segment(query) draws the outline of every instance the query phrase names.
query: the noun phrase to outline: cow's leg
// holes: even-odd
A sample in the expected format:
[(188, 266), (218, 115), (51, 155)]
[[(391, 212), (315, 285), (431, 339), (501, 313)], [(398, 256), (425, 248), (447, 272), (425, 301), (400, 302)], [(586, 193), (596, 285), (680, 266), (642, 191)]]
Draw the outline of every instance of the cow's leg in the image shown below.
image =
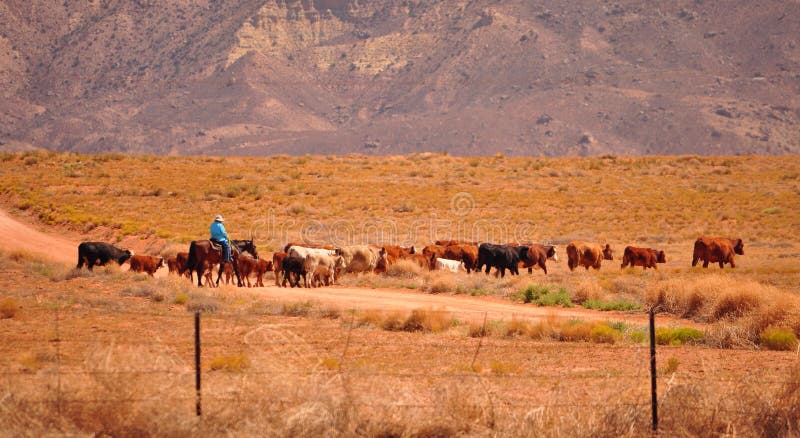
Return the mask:
[(709, 264), (709, 260), (707, 259), (705, 259), (703, 263), (703, 268), (707, 268)]
[(84, 258), (83, 256), (79, 254), (78, 261), (76, 268), (76, 269), (80, 269), (83, 267), (84, 263)]
[(723, 269), (724, 267), (724, 263), (726, 263), (722, 260), (720, 260), (719, 263), (720, 268)]
[[(539, 263), (539, 265), (544, 272), (546, 275), (547, 273), (546, 262), (542, 260)], [(532, 268), (529, 268), (529, 273), (532, 273)]]
[(735, 268), (736, 267), (734, 261), (733, 257), (732, 256), (729, 260), (730, 265), (731, 263), (731, 268)]
[(692, 266), (694, 267), (696, 266), (698, 261), (698, 257), (693, 256), (692, 262)]
[(89, 271), (93, 271), (93, 267), (96, 263), (96, 259), (93, 257), (88, 257), (87, 260), (87, 267)]

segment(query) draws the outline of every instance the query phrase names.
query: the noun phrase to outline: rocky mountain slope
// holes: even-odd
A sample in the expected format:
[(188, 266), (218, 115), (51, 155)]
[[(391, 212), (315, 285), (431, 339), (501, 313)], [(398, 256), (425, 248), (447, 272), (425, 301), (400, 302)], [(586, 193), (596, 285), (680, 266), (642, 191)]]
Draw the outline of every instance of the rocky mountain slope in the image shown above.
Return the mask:
[(513, 155), (800, 153), (800, 1), (784, 0), (710, 2), (701, 0), (655, 3), (642, 0), (599, 1), (528, 0), (70, 0), (6, 0), (0, 4), (0, 141), (4, 149), (40, 148), (86, 152), (246, 155), (325, 153), (391, 154), (430, 151), (464, 155), (506, 154)]

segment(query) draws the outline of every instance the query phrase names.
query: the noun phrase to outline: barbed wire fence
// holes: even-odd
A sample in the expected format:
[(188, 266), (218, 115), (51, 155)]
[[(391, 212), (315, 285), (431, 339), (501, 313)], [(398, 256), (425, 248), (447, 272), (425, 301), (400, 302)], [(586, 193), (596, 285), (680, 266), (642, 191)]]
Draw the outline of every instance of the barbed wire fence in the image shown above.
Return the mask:
[[(50, 405), (59, 416), (72, 404), (92, 405), (168, 402), (186, 406), (187, 414), (203, 415), (230, 403), (263, 403), (290, 406), (299, 402), (298, 396), (285, 391), (253, 392), (255, 386), (277, 382), (324, 382), (346, 378), (351, 385), (367, 387), (379, 381), (386, 388), (396, 385), (416, 393), (412, 396), (403, 396), (400, 390), (369, 399), (352, 399), (351, 404), (362, 407), (433, 410), (441, 407), (435, 395), (436, 389), (461, 384), (477, 389), (482, 396), (469, 400), (483, 409), (529, 412), (538, 409), (568, 408), (602, 410), (614, 406), (651, 414), (653, 431), (658, 428), (658, 402), (656, 390), (672, 386), (676, 376), (658, 372), (654, 339), (655, 310), (651, 308), (650, 349), (635, 347), (624, 350), (629, 355), (621, 359), (635, 362), (637, 371), (615, 369), (582, 371), (579, 363), (573, 368), (547, 363), (540, 358), (532, 363), (545, 365), (542, 371), (531, 371), (523, 365), (509, 370), (483, 370), (478, 365), (479, 357), (503, 357), (503, 353), (520, 348), (513, 340), (479, 337), (462, 339), (455, 347), (447, 347), (452, 338), (436, 336), (421, 340), (403, 334), (379, 341), (356, 335), (355, 310), (340, 317), (341, 334), (306, 339), (285, 324), (270, 322), (270, 315), (256, 315), (243, 312), (142, 312), (114, 310), (92, 316), (94, 335), (74, 330), (75, 320), (88, 318), (87, 312), (65, 311), (61, 305), (52, 306), (52, 334), (44, 337), (21, 332), (12, 343), (52, 347), (51, 366), (34, 369), (0, 369), (0, 380), (6, 388), (0, 406), (12, 400), (16, 405)], [(428, 370), (370, 366), (369, 361), (393, 351), (411, 350), (449, 348), (447, 359), (452, 364)], [(754, 374), (746, 379), (685, 372), (678, 377), (681, 382), (724, 387), (734, 396), (744, 382), (768, 387), (791, 383), (777, 378), (767, 378)], [(250, 357), (250, 364), (231, 371), (212, 366), (215, 357)], [(125, 327), (150, 325), (170, 328), (151, 338), (135, 338)], [(102, 327), (104, 320), (130, 319), (130, 324), (121, 324), (122, 331)], [(618, 388), (630, 389), (615, 401), (607, 397)], [(418, 396), (420, 384), (432, 389), (433, 396)], [(586, 396), (586, 391), (600, 391), (597, 397)], [(745, 415), (752, 413), (738, 409), (730, 413)], [(484, 334), (489, 324), (483, 312)], [(686, 407), (703, 410), (700, 405)], [(453, 358), (460, 358), (453, 367)]]

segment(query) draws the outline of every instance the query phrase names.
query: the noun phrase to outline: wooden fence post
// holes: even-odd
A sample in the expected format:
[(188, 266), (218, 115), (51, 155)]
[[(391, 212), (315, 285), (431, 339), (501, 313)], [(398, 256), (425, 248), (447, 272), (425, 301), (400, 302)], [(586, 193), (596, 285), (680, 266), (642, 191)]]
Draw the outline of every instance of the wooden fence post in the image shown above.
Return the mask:
[(655, 433), (658, 428), (658, 417), (657, 394), (657, 381), (656, 358), (655, 324), (655, 307), (652, 307), (649, 312), (650, 357), (651, 385), (652, 422), (652, 429)]
[(196, 415), (200, 417), (202, 412), (201, 403), (201, 371), (200, 348), (200, 312), (198, 311), (194, 313), (195, 331), (195, 364), (196, 408)]

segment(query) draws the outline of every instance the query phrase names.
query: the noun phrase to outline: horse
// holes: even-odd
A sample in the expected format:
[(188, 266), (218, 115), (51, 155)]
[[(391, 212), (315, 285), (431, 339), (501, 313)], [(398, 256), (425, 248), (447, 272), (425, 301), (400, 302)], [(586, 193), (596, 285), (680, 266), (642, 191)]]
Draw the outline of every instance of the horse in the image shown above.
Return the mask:
[[(198, 287), (202, 287), (202, 281), (201, 274), (206, 263), (213, 264), (220, 263), (217, 279), (215, 283), (218, 287), (225, 264), (221, 262), (222, 258), (222, 250), (217, 250), (213, 248), (209, 240), (191, 241), (189, 252), (189, 256), (186, 265), (186, 269), (190, 272), (195, 271), (198, 278)], [(257, 261), (258, 255), (255, 245), (252, 240), (230, 240), (232, 263), (239, 287), (243, 286), (239, 273), (237, 263), (238, 257), (241, 252), (249, 252)]]

